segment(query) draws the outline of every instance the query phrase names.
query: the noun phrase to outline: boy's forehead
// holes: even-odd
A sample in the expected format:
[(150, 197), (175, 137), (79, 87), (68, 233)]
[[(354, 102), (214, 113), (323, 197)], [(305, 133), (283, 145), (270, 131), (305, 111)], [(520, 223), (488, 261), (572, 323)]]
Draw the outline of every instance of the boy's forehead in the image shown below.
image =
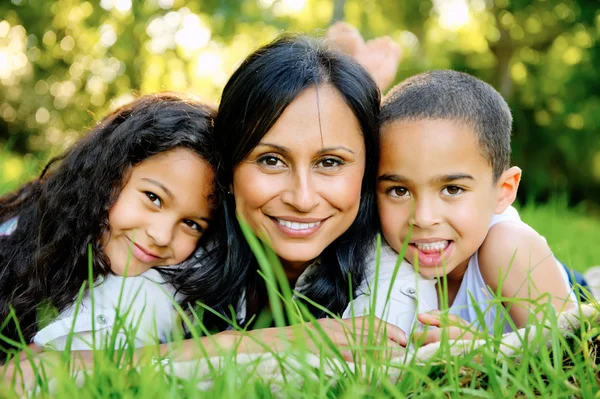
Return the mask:
[(380, 173), (387, 173), (391, 171), (386, 169), (405, 169), (412, 172), (417, 172), (423, 169), (433, 170), (437, 169), (441, 171), (445, 169), (456, 172), (458, 168), (476, 169), (482, 173), (493, 173), (492, 167), (484, 155), (479, 142), (478, 136), (474, 129), (466, 124), (458, 121), (442, 119), (423, 119), (419, 120), (404, 120), (389, 122), (381, 126)]

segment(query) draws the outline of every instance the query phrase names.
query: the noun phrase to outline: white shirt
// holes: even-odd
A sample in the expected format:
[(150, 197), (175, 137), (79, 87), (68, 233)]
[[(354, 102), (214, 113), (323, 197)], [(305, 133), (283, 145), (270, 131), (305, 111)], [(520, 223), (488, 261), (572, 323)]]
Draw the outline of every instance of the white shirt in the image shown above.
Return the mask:
[[(42, 347), (48, 346), (58, 350), (65, 350), (69, 332), (73, 331), (71, 350), (81, 350), (105, 347), (113, 342), (115, 347), (133, 344), (136, 348), (160, 341), (166, 343), (177, 324), (177, 312), (174, 306), (174, 287), (166, 282), (157, 270), (151, 269), (140, 275), (133, 277), (125, 277), (109, 274), (93, 287), (93, 303), (89, 289), (85, 292), (75, 315), (76, 303), (66, 309), (52, 322), (34, 336), (33, 342)], [(126, 336), (133, 337), (133, 342), (126, 342)]]
[[(342, 317), (347, 318), (368, 315), (374, 308), (374, 315), (381, 319), (402, 329), (406, 334), (410, 334), (415, 326), (419, 326), (416, 315), (437, 309), (438, 304), (435, 280), (427, 280), (414, 270), (413, 266), (402, 258), (395, 276), (396, 264), (399, 256), (385, 241), (381, 246), (379, 268), (379, 274), (375, 280), (376, 269), (375, 252), (371, 257), (365, 279), (356, 292), (358, 296), (349, 304)], [(374, 296), (376, 287), (377, 292)]]

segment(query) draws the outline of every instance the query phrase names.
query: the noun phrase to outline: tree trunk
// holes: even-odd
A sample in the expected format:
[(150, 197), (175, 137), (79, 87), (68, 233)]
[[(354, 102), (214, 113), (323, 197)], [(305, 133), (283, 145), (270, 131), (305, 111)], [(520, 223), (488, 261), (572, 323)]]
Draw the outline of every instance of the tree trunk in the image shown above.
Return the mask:
[(344, 20), (345, 16), (345, 12), (344, 9), (346, 1), (347, 0), (334, 0), (334, 7), (332, 19), (330, 23), (330, 24), (334, 24), (335, 22)]

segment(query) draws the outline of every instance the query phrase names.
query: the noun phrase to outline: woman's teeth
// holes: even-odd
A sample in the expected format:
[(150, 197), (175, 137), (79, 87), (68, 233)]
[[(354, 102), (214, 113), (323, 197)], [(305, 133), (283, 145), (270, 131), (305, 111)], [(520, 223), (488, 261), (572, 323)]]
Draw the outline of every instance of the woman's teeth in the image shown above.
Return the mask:
[(304, 230), (312, 228), (321, 223), (321, 221), (309, 223), (306, 223), (292, 222), (280, 219), (276, 219), (278, 223), (287, 228), (294, 230)]
[(417, 248), (423, 252), (438, 252), (442, 251), (446, 249), (449, 243), (448, 239), (443, 241), (432, 242), (424, 243), (414, 243), (414, 244)]

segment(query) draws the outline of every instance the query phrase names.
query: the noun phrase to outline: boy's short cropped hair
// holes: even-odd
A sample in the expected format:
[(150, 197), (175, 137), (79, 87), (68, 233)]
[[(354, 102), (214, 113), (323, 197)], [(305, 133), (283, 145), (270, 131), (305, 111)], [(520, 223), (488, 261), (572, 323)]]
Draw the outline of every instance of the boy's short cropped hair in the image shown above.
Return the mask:
[(475, 131), (483, 155), (492, 167), (495, 181), (510, 165), (510, 141), (512, 117), (509, 107), (501, 95), (490, 85), (466, 73), (448, 70), (437, 70), (419, 74), (405, 80), (393, 88), (384, 98), (381, 111), (381, 123), (382, 127), (389, 123), (401, 121), (415, 121), (423, 119), (442, 119), (455, 121), (464, 124)]

